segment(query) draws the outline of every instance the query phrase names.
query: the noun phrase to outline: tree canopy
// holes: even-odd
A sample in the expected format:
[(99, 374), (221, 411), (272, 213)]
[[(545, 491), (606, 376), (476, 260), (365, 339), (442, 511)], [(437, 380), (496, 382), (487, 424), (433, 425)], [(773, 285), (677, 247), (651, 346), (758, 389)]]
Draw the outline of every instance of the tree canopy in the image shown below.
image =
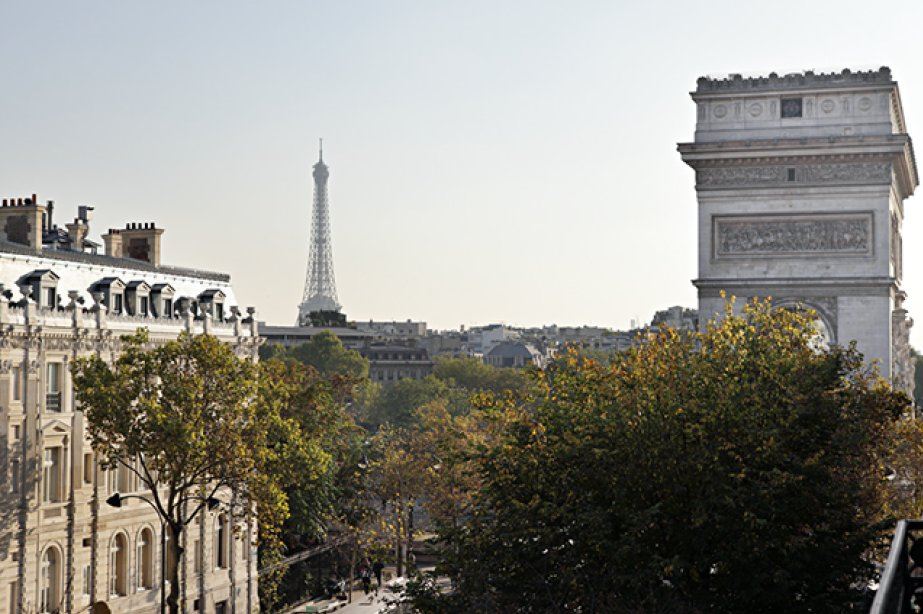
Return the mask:
[(171, 613), (178, 612), (179, 588), (180, 536), (190, 522), (218, 502), (221, 508), (250, 526), (257, 514), (262, 550), (271, 551), (279, 546), (279, 531), (289, 509), (285, 488), (297, 480), (308, 480), (324, 471), (330, 460), (315, 432), (306, 434), (297, 420), (286, 413), (279, 383), (250, 360), (238, 357), (230, 346), (209, 335), (182, 335), (176, 340), (154, 345), (144, 330), (123, 339), (121, 353), (112, 365), (95, 356), (79, 358), (73, 365), (75, 398), (87, 417), (87, 431), (102, 466), (130, 471), (140, 484), (139, 492), (150, 502), (169, 528), (171, 554), (165, 574), (171, 585), (168, 603)]
[(817, 349), (809, 316), (752, 302), (740, 316), (731, 313), (699, 334), (682, 336), (668, 330), (604, 365), (573, 353), (562, 355), (537, 376), (540, 389), (529, 399), (485, 398), (478, 412), (492, 424), (478, 444), (472, 445), (470, 475), (477, 480), (470, 513), (463, 528), (443, 529), (443, 571), (453, 576), (457, 589), (440, 611), (540, 612), (843, 612), (850, 608), (873, 571), (866, 555), (875, 542), (886, 506), (884, 466), (896, 422), (909, 401), (864, 367), (856, 348)]
[(368, 377), (368, 361), (356, 351), (345, 348), (340, 340), (333, 332), (325, 330), (314, 336), (308, 341), (302, 344), (287, 348), (277, 344), (269, 344), (260, 349), (260, 357), (264, 360), (274, 358), (283, 360), (288, 359), (294, 359), (317, 370), (321, 375), (346, 377), (360, 380)]

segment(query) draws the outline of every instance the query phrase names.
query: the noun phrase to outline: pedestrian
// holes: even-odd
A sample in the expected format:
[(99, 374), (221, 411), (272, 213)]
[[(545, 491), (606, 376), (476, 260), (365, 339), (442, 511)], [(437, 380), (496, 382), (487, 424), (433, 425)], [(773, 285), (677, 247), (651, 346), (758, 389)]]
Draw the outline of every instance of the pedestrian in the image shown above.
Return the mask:
[(372, 566), (372, 569), (376, 579), (376, 595), (382, 586), (382, 576), (384, 565), (380, 558), (376, 558)]
[(367, 560), (363, 562), (359, 572), (363, 588), (364, 594), (368, 595), (371, 589), (371, 570)]

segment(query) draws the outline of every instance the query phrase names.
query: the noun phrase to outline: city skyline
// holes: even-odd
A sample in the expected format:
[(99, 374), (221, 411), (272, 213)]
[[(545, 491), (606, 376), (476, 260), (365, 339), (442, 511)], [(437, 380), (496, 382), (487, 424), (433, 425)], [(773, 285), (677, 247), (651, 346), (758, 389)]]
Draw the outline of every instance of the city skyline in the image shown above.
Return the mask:
[[(900, 85), (911, 134), (923, 117), (923, 54), (914, 36), (896, 36), (889, 24), (853, 20), (865, 4), (846, 2), (842, 11), (784, 2), (759, 15), (761, 28), (734, 27), (757, 15), (725, 2), (711, 5), (713, 17), (688, 30), (695, 6), (649, 7), (590, 2), (565, 7), (542, 3), (444, 5), (412, 3), (386, 9), (368, 2), (359, 11), (329, 3), (277, 3), (270, 12), (240, 4), (166, 5), (166, 10), (92, 3), (84, 5), (3, 5), (0, 18), (15, 26), (1, 42), (3, 81), (16, 86), (0, 102), (8, 145), (0, 155), (0, 185), (6, 197), (32, 194), (56, 201), (56, 223), (66, 223), (81, 203), (98, 206), (91, 237), (128, 219), (152, 219), (164, 228), (171, 261), (230, 273), (242, 303), (256, 305), (260, 320), (288, 324), (300, 301), (308, 251), (315, 139), (324, 136), (330, 173), (331, 226), (340, 303), (351, 320), (424, 320), (437, 329), (503, 321), (515, 325), (600, 325), (619, 329), (672, 305), (695, 306), (696, 205), (693, 173), (680, 161), (674, 145), (692, 139), (695, 117), (687, 94), (702, 74), (890, 67)], [(923, 214), (910, 198), (905, 227), (905, 283), (911, 317), (923, 302)], [(906, 23), (923, 16), (923, 8), (902, 2)], [(923, 323), (910, 336), (919, 348), (923, 343)]]

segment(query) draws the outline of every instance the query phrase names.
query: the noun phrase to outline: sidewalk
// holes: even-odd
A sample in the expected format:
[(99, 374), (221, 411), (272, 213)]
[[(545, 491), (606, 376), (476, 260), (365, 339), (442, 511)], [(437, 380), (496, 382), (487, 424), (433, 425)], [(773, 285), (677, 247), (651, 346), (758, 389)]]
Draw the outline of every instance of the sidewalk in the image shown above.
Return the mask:
[(286, 614), (302, 614), (306, 612), (319, 613), (356, 614), (379, 614), (385, 610), (385, 602), (379, 597), (384, 595), (384, 591), (377, 599), (374, 592), (366, 596), (362, 590), (354, 590), (352, 596), (352, 603), (338, 600), (326, 600), (313, 602), (308, 605), (303, 605), (292, 609), (286, 610)]

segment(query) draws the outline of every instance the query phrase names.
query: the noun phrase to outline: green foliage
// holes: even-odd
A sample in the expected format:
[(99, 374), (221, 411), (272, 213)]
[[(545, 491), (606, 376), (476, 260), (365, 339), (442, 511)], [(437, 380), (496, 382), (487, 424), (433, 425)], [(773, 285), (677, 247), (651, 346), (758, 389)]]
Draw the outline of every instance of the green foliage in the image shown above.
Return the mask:
[(508, 391), (518, 391), (525, 390), (532, 384), (527, 371), (520, 369), (504, 369), (488, 365), (479, 359), (471, 357), (437, 357), (435, 361), (434, 374), (436, 378), (450, 385), (460, 387), (472, 392), (481, 391), (502, 394)]
[(358, 412), (364, 422), (373, 429), (385, 424), (401, 427), (411, 427), (418, 424), (417, 409), (433, 402), (441, 402), (451, 415), (461, 415), (469, 413), (472, 407), (471, 400), (473, 396), (484, 393), (522, 395), (534, 387), (534, 380), (526, 370), (496, 368), (474, 358), (459, 358), (437, 357), (433, 374), (421, 380), (404, 379), (385, 386), (373, 384), (357, 402)]
[(483, 414), (492, 422), (481, 443), (472, 450), (475, 474), (480, 483), (466, 525), (442, 530), (445, 558), (442, 567), (456, 582), (454, 607), (459, 611), (498, 612), (844, 612), (872, 571), (864, 555), (876, 540), (885, 503), (884, 462), (896, 419), (908, 401), (863, 367), (855, 348), (815, 351), (810, 317), (753, 302), (740, 317), (731, 314), (702, 333), (689, 336), (667, 331), (605, 365), (568, 352), (541, 373), (541, 389), (528, 401), (498, 397), (483, 403)]
[(277, 344), (272, 344), (265, 349), (261, 348), (261, 359), (294, 359), (317, 370), (322, 376), (335, 376), (351, 378), (357, 382), (368, 377), (368, 361), (355, 351), (346, 349), (338, 337), (332, 331), (322, 331), (303, 344), (287, 349)]
[(346, 315), (336, 310), (319, 310), (308, 313), (311, 326), (318, 327), (347, 327), (347, 322)]
[(398, 427), (405, 427), (415, 424), (416, 420), (414, 413), (416, 409), (428, 403), (439, 400), (444, 401), (453, 413), (461, 413), (470, 410), (469, 398), (471, 394), (468, 390), (451, 385), (433, 375), (419, 380), (407, 379), (399, 380), (392, 384), (377, 388), (377, 392), (365, 399), (366, 405), (361, 408), (363, 420), (374, 429), (386, 424)]
[(154, 346), (144, 330), (122, 340), (121, 354), (111, 366), (96, 355), (77, 359), (73, 366), (75, 398), (87, 417), (87, 432), (102, 466), (125, 468), (136, 475), (147, 496), (172, 533), (173, 565), (165, 573), (172, 583), (168, 602), (171, 612), (178, 612), (178, 567), (182, 555), (180, 534), (191, 521), (205, 509), (209, 497), (219, 497), (236, 518), (249, 524), (257, 519), (262, 552), (273, 553), (279, 546), (279, 529), (289, 510), (285, 488), (299, 478), (312, 477), (323, 471), (329, 459), (316, 440), (305, 434), (278, 401), (277, 384), (249, 360), (238, 358), (231, 347), (208, 335), (194, 336), (183, 334), (176, 340)]

